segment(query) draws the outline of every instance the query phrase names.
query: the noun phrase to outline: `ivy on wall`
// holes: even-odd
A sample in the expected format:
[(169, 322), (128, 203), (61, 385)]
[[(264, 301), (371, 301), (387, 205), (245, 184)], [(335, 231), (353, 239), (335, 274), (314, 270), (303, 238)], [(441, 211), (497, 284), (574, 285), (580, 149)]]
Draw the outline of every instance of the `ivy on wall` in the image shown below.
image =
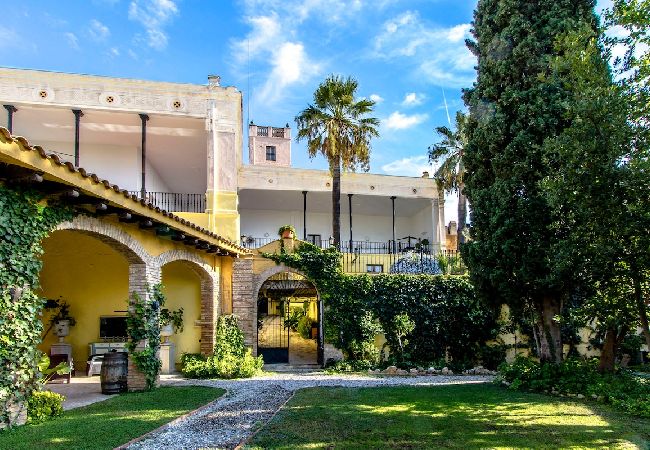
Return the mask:
[[(291, 254), (282, 251), (278, 254), (263, 254), (263, 256), (300, 271), (317, 287), (323, 301), (325, 316), (325, 339), (342, 350), (348, 359), (376, 361), (379, 356), (374, 344), (375, 335), (383, 331), (394, 356), (416, 362), (429, 362), (445, 357), (447, 352), (455, 361), (471, 363), (487, 340), (494, 338), (498, 331), (496, 314), (475, 295), (474, 289), (465, 276), (421, 275), (354, 275), (344, 274), (339, 266), (340, 254), (332, 250), (324, 250), (304, 242)], [(408, 336), (405, 342), (404, 324), (412, 321), (415, 327), (406, 327)]]
[(129, 301), (129, 313), (127, 317), (127, 331), (129, 338), (126, 348), (135, 365), (145, 376), (147, 389), (151, 390), (155, 387), (158, 375), (162, 364), (158, 356), (160, 345), (159, 308), (166, 303), (162, 284), (157, 284), (149, 289), (151, 300), (147, 301), (134, 292)]
[(72, 209), (52, 202), (46, 202), (43, 195), (33, 190), (9, 187), (0, 184), (0, 423), (9, 424), (14, 420), (10, 417), (10, 406), (24, 403), (36, 386), (38, 373), (37, 365), (40, 358), (37, 346), (41, 341), (42, 323), (39, 319), (44, 302), (33, 292), (38, 288), (40, 271), (42, 266), (40, 257), (43, 252), (41, 242), (61, 222), (72, 219), (73, 215)]

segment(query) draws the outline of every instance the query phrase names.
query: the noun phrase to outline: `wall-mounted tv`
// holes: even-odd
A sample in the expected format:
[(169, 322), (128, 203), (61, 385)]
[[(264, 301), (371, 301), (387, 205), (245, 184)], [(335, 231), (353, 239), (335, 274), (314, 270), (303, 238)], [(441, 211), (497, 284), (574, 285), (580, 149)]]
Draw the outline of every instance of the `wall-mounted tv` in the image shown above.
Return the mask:
[(100, 339), (113, 340), (119, 339), (122, 340), (126, 340), (128, 335), (127, 330), (127, 316), (100, 316)]

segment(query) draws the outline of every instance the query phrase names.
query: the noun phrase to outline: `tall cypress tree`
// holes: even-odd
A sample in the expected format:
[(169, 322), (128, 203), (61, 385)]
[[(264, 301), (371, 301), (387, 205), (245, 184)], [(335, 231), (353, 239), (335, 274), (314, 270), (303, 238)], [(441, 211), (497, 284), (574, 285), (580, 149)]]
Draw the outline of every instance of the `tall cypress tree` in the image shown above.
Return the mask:
[(465, 154), (466, 174), (466, 193), (472, 206), (471, 241), (462, 250), (476, 288), (497, 304), (507, 303), (515, 314), (525, 314), (534, 320), (534, 337), (541, 360), (559, 362), (562, 358), (562, 343), (559, 323), (554, 318), (560, 314), (569, 289), (565, 274), (558, 272), (553, 261), (556, 245), (564, 236), (554, 225), (554, 211), (544, 191), (543, 182), (554, 169), (546, 163), (544, 140), (560, 135), (571, 124), (564, 114), (564, 105), (573, 98), (563, 79), (551, 75), (551, 65), (558, 52), (555, 44), (559, 37), (577, 28), (589, 27), (596, 30), (597, 26), (593, 0), (479, 0), (473, 23), (474, 40), (467, 43), (478, 59), (478, 78), (473, 88), (465, 91), (464, 98), (470, 110), (470, 119), (467, 125), (468, 142)]

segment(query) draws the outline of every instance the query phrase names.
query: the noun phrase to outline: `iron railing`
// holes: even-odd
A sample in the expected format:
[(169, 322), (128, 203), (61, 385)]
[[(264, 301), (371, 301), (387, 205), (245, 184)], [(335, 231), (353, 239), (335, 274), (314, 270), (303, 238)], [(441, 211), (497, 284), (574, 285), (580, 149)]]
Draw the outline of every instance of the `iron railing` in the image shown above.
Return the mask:
[(257, 126), (257, 136), (264, 137), (268, 137), (270, 136), (278, 138), (285, 138), (285, 128), (279, 128), (264, 126)]
[[(190, 212), (201, 213), (205, 212), (206, 206), (205, 194), (191, 193), (150, 192), (145, 192), (145, 200), (160, 208), (170, 212)], [(140, 191), (129, 191), (130, 195), (135, 195), (139, 198), (143, 198)]]
[[(459, 255), (456, 250), (445, 250), (429, 244), (424, 244), (412, 240), (410, 245), (406, 242), (388, 240), (381, 242), (359, 241), (347, 241), (341, 243), (340, 248), (342, 255), (341, 263), (344, 271), (348, 273), (405, 273), (409, 274), (436, 273), (459, 274), (465, 273), (466, 269)], [(258, 238), (242, 236), (242, 246), (253, 249), (259, 248), (273, 241), (277, 238)], [(332, 246), (331, 241), (326, 240), (312, 243), (323, 249), (327, 249)]]

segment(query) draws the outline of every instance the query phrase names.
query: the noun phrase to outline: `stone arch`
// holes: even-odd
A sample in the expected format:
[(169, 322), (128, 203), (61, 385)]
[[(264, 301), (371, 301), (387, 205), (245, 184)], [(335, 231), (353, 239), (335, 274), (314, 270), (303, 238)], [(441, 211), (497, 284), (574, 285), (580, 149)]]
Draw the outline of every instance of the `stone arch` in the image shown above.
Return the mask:
[(216, 321), (220, 312), (220, 284), (219, 273), (217, 272), (198, 255), (185, 249), (175, 249), (163, 253), (153, 258), (153, 264), (161, 270), (166, 265), (173, 262), (183, 262), (200, 278), (201, 306), (201, 317), (200, 321), (201, 335), (200, 348), (202, 353), (207, 354), (212, 352), (214, 345)]
[(115, 225), (90, 216), (78, 215), (73, 220), (64, 222), (58, 225), (55, 231), (74, 231), (94, 237), (114, 249), (126, 258), (129, 265), (129, 293), (137, 293), (142, 299), (147, 299), (149, 295), (149, 287), (160, 282), (160, 267), (154, 264), (152, 256), (146, 250), (139, 241), (125, 231)]
[(95, 237), (117, 251), (125, 257), (130, 264), (150, 264), (152, 257), (136, 239), (123, 230), (114, 225), (90, 216), (78, 215), (73, 220), (64, 222), (58, 225), (55, 231), (71, 230), (86, 234)]

